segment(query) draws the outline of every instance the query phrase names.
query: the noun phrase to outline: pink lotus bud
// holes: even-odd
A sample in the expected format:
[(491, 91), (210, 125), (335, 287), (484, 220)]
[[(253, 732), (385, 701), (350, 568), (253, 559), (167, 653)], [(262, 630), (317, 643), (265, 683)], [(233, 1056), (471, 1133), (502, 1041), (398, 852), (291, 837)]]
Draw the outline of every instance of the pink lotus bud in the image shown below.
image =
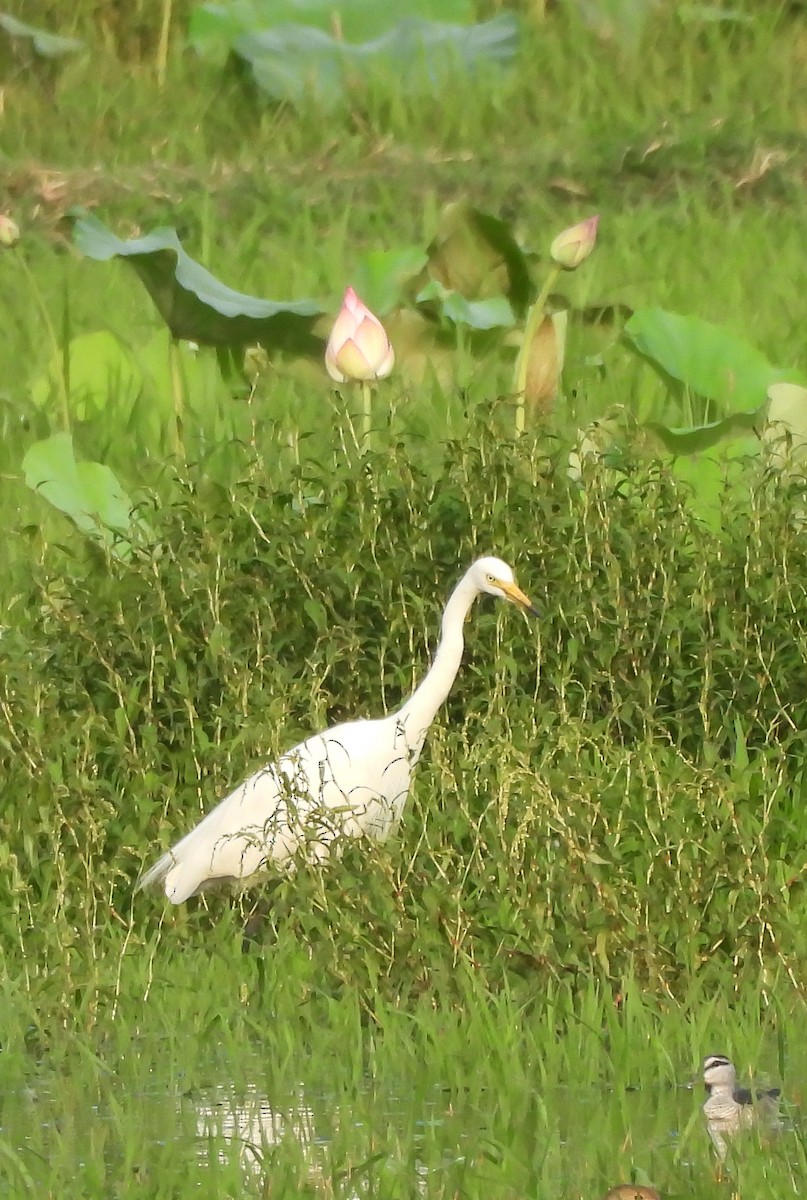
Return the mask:
[(391, 372), (394, 364), (394, 352), (382, 323), (362, 302), (351, 287), (345, 293), (342, 306), (330, 335), (325, 352), (325, 365), (330, 377), (340, 384), (351, 380), (364, 382), (385, 377)]
[(20, 239), (20, 229), (16, 222), (11, 218), (0, 213), (0, 246), (6, 248), (13, 247)]
[(591, 254), (596, 242), (599, 216), (596, 215), (565, 230), (553, 240), (550, 250), (551, 257), (555, 264), (565, 270), (574, 270)]

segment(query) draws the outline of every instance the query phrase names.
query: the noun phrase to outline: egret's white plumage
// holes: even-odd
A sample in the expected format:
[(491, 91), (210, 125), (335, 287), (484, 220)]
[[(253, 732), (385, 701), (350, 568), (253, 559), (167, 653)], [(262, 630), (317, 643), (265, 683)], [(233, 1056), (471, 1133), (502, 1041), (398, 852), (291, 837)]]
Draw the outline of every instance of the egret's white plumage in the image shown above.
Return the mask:
[(397, 827), (408, 795), (412, 773), (423, 747), (428, 728), (448, 694), (459, 669), (463, 651), (463, 623), (477, 595), (484, 592), (502, 597), (534, 613), (530, 600), (516, 585), (512, 570), (499, 558), (485, 557), (475, 561), (452, 592), (443, 614), (441, 638), (432, 666), (411, 697), (400, 710), (384, 718), (348, 722), (311, 737), (254, 774), (230, 794), (140, 878), (140, 888), (162, 881), (167, 897), (177, 905), (211, 883), (245, 879), (271, 863), (283, 867), (301, 848), (309, 859), (324, 859), (335, 836), (365, 836), (384, 841)]

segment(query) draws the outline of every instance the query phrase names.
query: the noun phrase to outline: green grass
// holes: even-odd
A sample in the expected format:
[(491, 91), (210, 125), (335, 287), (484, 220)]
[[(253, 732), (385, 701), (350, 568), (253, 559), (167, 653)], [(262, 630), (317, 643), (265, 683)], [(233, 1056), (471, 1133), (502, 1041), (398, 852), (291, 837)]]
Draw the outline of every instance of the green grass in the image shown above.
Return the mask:
[[(318, 364), (266, 373), (249, 402), (235, 398), (204, 351), (187, 407), (186, 462), (116, 422), (114, 393), (102, 419), (71, 422), (78, 455), (112, 465), (154, 531), (126, 562), (94, 545), (23, 485), (19, 468), (27, 446), (60, 426), (59, 410), (36, 410), (29, 391), (72, 336), (107, 328), (137, 355), (160, 328), (146, 293), (125, 266), (79, 260), (59, 221), (70, 204), (89, 205), (120, 234), (173, 223), (189, 251), (234, 288), (275, 298), (320, 297), (333, 308), (367, 249), (429, 244), (444, 202), (464, 198), (511, 221), (541, 261), (553, 233), (591, 211), (603, 214), (597, 253), (562, 285), (573, 303), (656, 304), (720, 323), (751, 340), (778, 366), (802, 365), (803, 17), (760, 8), (749, 28), (680, 26), (672, 5), (650, 21), (638, 56), (597, 40), (564, 7), (527, 33), (517, 72), (482, 90), (458, 85), (436, 105), (388, 91), (334, 118), (274, 111), (182, 49), (179, 5), (165, 91), (155, 94), (157, 6), (75, 5), (7, 4), (22, 19), (88, 38), (93, 55), (52, 71), (18, 69), (3, 90), (1, 183), (24, 240), (0, 261), (2, 600), (0, 875), (0, 1172), (10, 1196), (279, 1195), (486, 1197), (592, 1197), (633, 1174), (669, 1195), (722, 1196), (690, 1081), (706, 1052), (726, 1052), (800, 1102), (805, 946), (804, 690), (807, 559), (792, 495), (749, 465), (743, 488), (725, 489), (718, 528), (704, 529), (665, 465), (627, 457), (627, 484), (604, 471), (573, 488), (565, 467), (576, 429), (618, 403), (673, 411), (661, 384), (617, 343), (618, 328), (571, 327), (563, 404), (547, 430), (513, 444), (509, 353), (433, 355), (418, 376), (401, 368), (379, 392), (373, 450), (361, 457), (350, 441), (350, 397), (335, 399)], [(430, 739), (398, 840), (384, 847), (350, 846), (340, 862), (234, 896), (209, 895), (177, 910), (132, 889), (139, 870), (254, 766), (325, 724), (397, 706), (426, 667), (446, 592), (474, 554), (495, 551), (509, 560), (544, 614), (537, 626), (480, 604), (467, 628), (466, 663)], [(732, 1166), (736, 1193), (763, 1200), (803, 1189), (804, 1143), (794, 1106), (794, 1129), (764, 1153), (751, 1141)], [(295, 1135), (263, 1149), (265, 1170), (248, 1175), (221, 1122), (263, 1098), (284, 1123), (314, 1128), (314, 1145)], [(244, 920), (268, 896), (270, 907), (255, 941), (242, 950)], [(746, 178), (769, 150), (785, 154), (755, 181)]]
[[(694, 986), (687, 1006), (647, 997), (629, 980), (616, 1006), (609, 989), (591, 980), (579, 988), (551, 983), (532, 999), (490, 995), (471, 974), (463, 977), (463, 1011), (443, 1011), (429, 996), (406, 1011), (377, 1002), (371, 1020), (350, 993), (337, 1000), (315, 994), (299, 1005), (300, 971), (291, 980), (281, 965), (289, 946), (279, 945), (280, 959), (213, 955), (201, 943), (173, 962), (164, 961), (146, 997), (121, 997), (115, 1015), (89, 1042), (85, 1031), (54, 1030), (44, 1045), (22, 1032), (18, 1004), (5, 1021), (7, 1058), (3, 1124), (11, 1133), (8, 1176), (20, 1196), (46, 1187), (66, 1196), (161, 1195), (192, 1187), (233, 1196), (246, 1184), (249, 1194), (271, 1193), (294, 1196), (307, 1186), (330, 1194), (411, 1195), (419, 1177), (437, 1197), (596, 1195), (618, 1180), (652, 1179), (665, 1195), (717, 1196), (723, 1193), (711, 1177), (711, 1154), (699, 1117), (700, 1093), (688, 1089), (702, 1047), (730, 1047), (739, 1060), (754, 1063), (760, 1078), (779, 1078), (782, 1058), (796, 1077), (805, 1067), (800, 1042), (787, 1036), (787, 1024), (800, 1021), (800, 1001), (765, 1008), (750, 1000), (731, 1004)], [(743, 1193), (773, 1196), (797, 1183), (805, 1168), (800, 1137), (792, 1131), (764, 1153), (751, 1140), (731, 1168)], [(131, 979), (144, 980), (146, 962), (134, 958)]]

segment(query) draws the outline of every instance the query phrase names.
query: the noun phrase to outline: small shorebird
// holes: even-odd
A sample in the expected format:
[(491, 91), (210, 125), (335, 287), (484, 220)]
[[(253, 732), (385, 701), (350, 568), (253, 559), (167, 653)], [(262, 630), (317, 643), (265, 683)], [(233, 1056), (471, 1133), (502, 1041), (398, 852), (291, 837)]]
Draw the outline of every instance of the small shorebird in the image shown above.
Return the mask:
[(752, 1090), (736, 1086), (736, 1070), (729, 1058), (723, 1055), (710, 1055), (704, 1060), (703, 1075), (707, 1098), (702, 1107), (709, 1135), (721, 1162), (726, 1159), (728, 1148), (728, 1139), (745, 1130), (755, 1127), (769, 1131), (779, 1129), (779, 1106), (780, 1088)]

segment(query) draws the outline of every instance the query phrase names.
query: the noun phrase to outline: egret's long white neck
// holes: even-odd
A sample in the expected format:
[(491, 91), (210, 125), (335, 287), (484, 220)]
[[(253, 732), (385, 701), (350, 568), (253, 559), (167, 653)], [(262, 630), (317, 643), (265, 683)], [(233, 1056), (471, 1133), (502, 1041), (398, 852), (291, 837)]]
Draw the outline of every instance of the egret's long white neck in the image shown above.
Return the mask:
[(409, 752), (417, 756), (422, 748), (428, 728), (449, 693), (460, 666), (464, 647), (463, 628), (465, 619), (479, 591), (468, 572), (459, 582), (449, 598), (443, 614), (440, 641), (431, 667), (418, 687), (396, 716), (403, 730)]

